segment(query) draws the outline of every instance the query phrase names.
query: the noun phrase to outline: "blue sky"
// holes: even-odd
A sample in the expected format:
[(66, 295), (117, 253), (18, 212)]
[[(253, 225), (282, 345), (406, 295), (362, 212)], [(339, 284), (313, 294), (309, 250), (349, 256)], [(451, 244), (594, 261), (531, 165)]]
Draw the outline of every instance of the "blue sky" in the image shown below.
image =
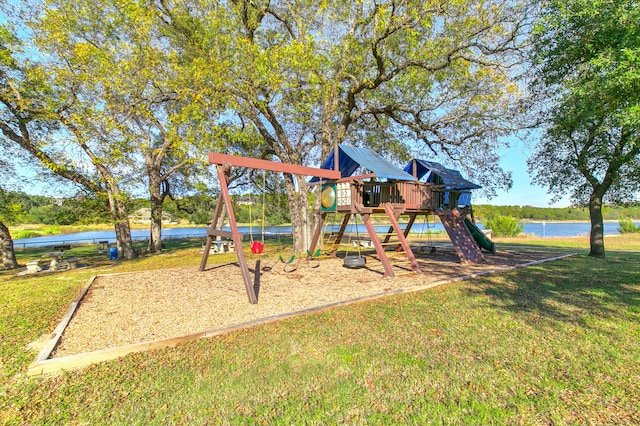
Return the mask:
[[(472, 202), (476, 204), (509, 205), (564, 208), (570, 206), (569, 198), (565, 197), (556, 203), (551, 203), (552, 195), (547, 193), (547, 189), (542, 187), (531, 184), (531, 178), (528, 173), (526, 161), (531, 154), (531, 147), (518, 138), (511, 138), (509, 141), (510, 147), (501, 150), (501, 157), (500, 164), (503, 169), (512, 172), (513, 185), (509, 191), (497, 191), (497, 195), (489, 200), (481, 195), (481, 191), (474, 191)], [(37, 179), (33, 170), (23, 165), (16, 165), (18, 174), (28, 178), (29, 185), (17, 185), (11, 188), (22, 190), (30, 194), (47, 195), (52, 195), (52, 185)], [(72, 196), (76, 189), (58, 181), (56, 185), (57, 189), (57, 196)]]
[(473, 203), (478, 204), (534, 206), (537, 207), (554, 207), (558, 208), (571, 206), (567, 196), (558, 202), (551, 204), (552, 195), (547, 193), (547, 189), (539, 186), (532, 185), (530, 176), (527, 171), (527, 166), (526, 162), (531, 153), (530, 149), (520, 141), (515, 140), (511, 142), (511, 147), (502, 151), (500, 165), (506, 170), (512, 172), (513, 183), (512, 188), (508, 191), (497, 191), (497, 196), (490, 199), (483, 197), (479, 194), (474, 195), (472, 199)]

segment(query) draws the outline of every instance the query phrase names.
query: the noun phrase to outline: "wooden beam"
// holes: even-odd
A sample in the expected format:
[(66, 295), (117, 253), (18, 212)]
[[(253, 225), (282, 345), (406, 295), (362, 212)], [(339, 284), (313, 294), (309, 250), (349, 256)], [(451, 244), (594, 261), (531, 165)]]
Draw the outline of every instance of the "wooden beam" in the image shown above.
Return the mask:
[(317, 247), (319, 242), (320, 236), (324, 229), (324, 225), (328, 214), (327, 212), (322, 212), (318, 221), (316, 228), (314, 232), (309, 250), (310, 253), (314, 253), (314, 252)]
[(235, 217), (232, 205), (232, 201), (228, 190), (227, 179), (225, 173), (225, 167), (221, 166), (217, 166), (221, 191), (220, 195), (224, 201), (229, 218), (229, 223), (231, 228), (239, 265), (241, 269), (246, 290), (249, 301), (252, 305), (257, 303), (257, 298), (242, 246), (242, 239), (239, 234)]
[(355, 176), (351, 176), (343, 178), (340, 178), (338, 181), (339, 183), (344, 182), (349, 182), (358, 181), (370, 178), (375, 178), (377, 174), (373, 173), (369, 173), (367, 174), (359, 175)]
[[(215, 230), (219, 219), (221, 215), (224, 202), (223, 203), (222, 197), (219, 196), (217, 202), (214, 215), (211, 221), (208, 231)], [(201, 272), (205, 269), (208, 258), (213, 240), (211, 235), (207, 233), (207, 237), (206, 244), (203, 251), (203, 255), (199, 269)]]
[(352, 214), (349, 213), (345, 214), (342, 222), (334, 242), (335, 246), (333, 251), (331, 255), (335, 257), (339, 246), (344, 236), (345, 231), (351, 216), (351, 215)]
[(220, 165), (227, 164), (230, 166), (236, 166), (280, 172), (300, 175), (313, 176), (328, 179), (338, 179), (342, 176), (339, 170), (329, 170), (296, 165), (287, 163), (283, 163), (247, 157), (236, 156), (225, 154), (213, 153), (209, 153), (209, 163)]
[(385, 209), (390, 220), (393, 228), (397, 235), (401, 246), (405, 253), (405, 254), (411, 265), (411, 267), (414, 272), (421, 273), (420, 269), (414, 254), (409, 245), (398, 223), (397, 219), (400, 215), (398, 211), (394, 209), (393, 205), (390, 203), (385, 203)]
[(383, 278), (392, 277), (396, 277), (391, 266), (388, 258), (373, 226), (370, 219), (370, 214), (363, 214), (362, 216), (364, 224), (366, 228), (370, 238), (376, 250), (379, 259), (383, 266), (384, 270)]
[[(234, 234), (232, 233), (234, 232), (215, 229), (208, 229), (206, 233), (210, 236), (219, 236), (223, 238), (230, 239), (234, 239)], [(240, 235), (240, 239), (243, 240), (244, 234), (238, 234)]]

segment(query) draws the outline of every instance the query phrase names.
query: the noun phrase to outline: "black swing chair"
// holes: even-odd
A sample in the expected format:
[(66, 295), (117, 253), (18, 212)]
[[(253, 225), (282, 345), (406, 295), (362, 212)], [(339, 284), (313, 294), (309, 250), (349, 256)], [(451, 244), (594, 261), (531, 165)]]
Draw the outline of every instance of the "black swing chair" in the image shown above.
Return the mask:
[(360, 240), (356, 215), (353, 215), (355, 230), (356, 228), (356, 234), (358, 251), (358, 255), (349, 255), (349, 248), (351, 245), (352, 233), (349, 234), (349, 241), (347, 249), (345, 256), (343, 260), (343, 267), (354, 269), (360, 268), (364, 267), (366, 263), (366, 259), (361, 253), (361, 242)]
[[(421, 244), (418, 248), (418, 252), (423, 253), (429, 253), (433, 254), (438, 250), (434, 244), (433, 246), (432, 237), (432, 230), (435, 229), (435, 221), (433, 225), (430, 224), (428, 215), (425, 215), (424, 224), (421, 231), (420, 236), (420, 242), (422, 243), (422, 237), (426, 232), (427, 240), (426, 244)], [(425, 229), (426, 227), (426, 231), (425, 233)]]

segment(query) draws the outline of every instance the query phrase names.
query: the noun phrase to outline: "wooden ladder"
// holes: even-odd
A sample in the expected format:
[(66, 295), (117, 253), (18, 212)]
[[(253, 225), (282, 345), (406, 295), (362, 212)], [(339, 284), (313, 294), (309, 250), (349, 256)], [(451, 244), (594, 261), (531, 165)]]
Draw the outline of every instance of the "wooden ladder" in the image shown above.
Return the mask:
[(448, 234), (459, 257), (463, 263), (480, 263), (485, 260), (480, 248), (473, 238), (464, 222), (463, 216), (456, 209), (449, 212), (439, 214), (440, 220)]

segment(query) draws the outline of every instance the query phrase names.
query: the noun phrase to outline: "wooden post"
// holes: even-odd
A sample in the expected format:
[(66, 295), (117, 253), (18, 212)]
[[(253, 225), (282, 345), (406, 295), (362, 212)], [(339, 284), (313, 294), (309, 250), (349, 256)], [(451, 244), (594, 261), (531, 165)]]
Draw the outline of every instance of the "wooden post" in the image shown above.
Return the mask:
[[(404, 237), (407, 238), (417, 216), (417, 213), (411, 213), (409, 216), (409, 220), (405, 229), (403, 233)], [(396, 252), (402, 251), (402, 247), (399, 243), (396, 248)], [(387, 242), (386, 240), (385, 243)]]
[[(334, 244), (337, 247), (341, 242), (344, 236), (345, 231), (349, 221), (351, 215), (352, 214), (348, 213), (344, 215), (343, 221), (337, 234), (335, 239)], [(332, 256), (336, 257), (337, 248), (336, 249), (332, 251)]]
[(385, 210), (398, 237), (401, 245), (407, 257), (410, 262), (412, 270), (416, 272), (420, 273), (421, 271), (418, 264), (416, 259), (398, 223), (397, 218), (398, 215), (391, 203), (387, 203), (385, 206)]
[[(314, 253), (317, 247), (321, 233), (324, 228), (324, 223), (325, 223), (328, 212), (322, 212), (314, 233), (309, 250), (310, 253)], [(309, 260), (309, 255), (308, 258)]]
[(414, 223), (417, 216), (417, 213), (412, 213), (409, 218), (409, 220), (406, 227), (404, 231), (404, 234), (405, 238), (408, 237), (410, 231)]
[(396, 277), (392, 269), (383, 247), (379, 239), (371, 222), (370, 217), (372, 215), (368, 214), (362, 214), (363, 222), (368, 232), (370, 238), (376, 250), (379, 259), (383, 266), (385, 273), (384, 271), (383, 277)]
[(225, 165), (223, 166), (217, 166), (219, 179), (221, 188), (221, 195), (224, 201), (229, 217), (229, 221), (238, 259), (239, 265), (241, 269), (248, 298), (250, 303), (255, 304), (257, 303), (257, 298), (255, 293), (253, 284), (242, 246), (242, 238), (238, 231), (237, 224), (234, 213), (232, 203), (228, 189), (227, 180), (227, 175), (231, 166)]
[[(211, 244), (212, 246), (213, 235), (208, 232), (207, 234), (207, 238), (199, 270), (204, 271), (210, 252)], [(208, 231), (212, 231), (216, 230), (217, 223), (222, 213), (223, 200), (221, 196), (219, 196), (216, 206), (215, 212)]]

